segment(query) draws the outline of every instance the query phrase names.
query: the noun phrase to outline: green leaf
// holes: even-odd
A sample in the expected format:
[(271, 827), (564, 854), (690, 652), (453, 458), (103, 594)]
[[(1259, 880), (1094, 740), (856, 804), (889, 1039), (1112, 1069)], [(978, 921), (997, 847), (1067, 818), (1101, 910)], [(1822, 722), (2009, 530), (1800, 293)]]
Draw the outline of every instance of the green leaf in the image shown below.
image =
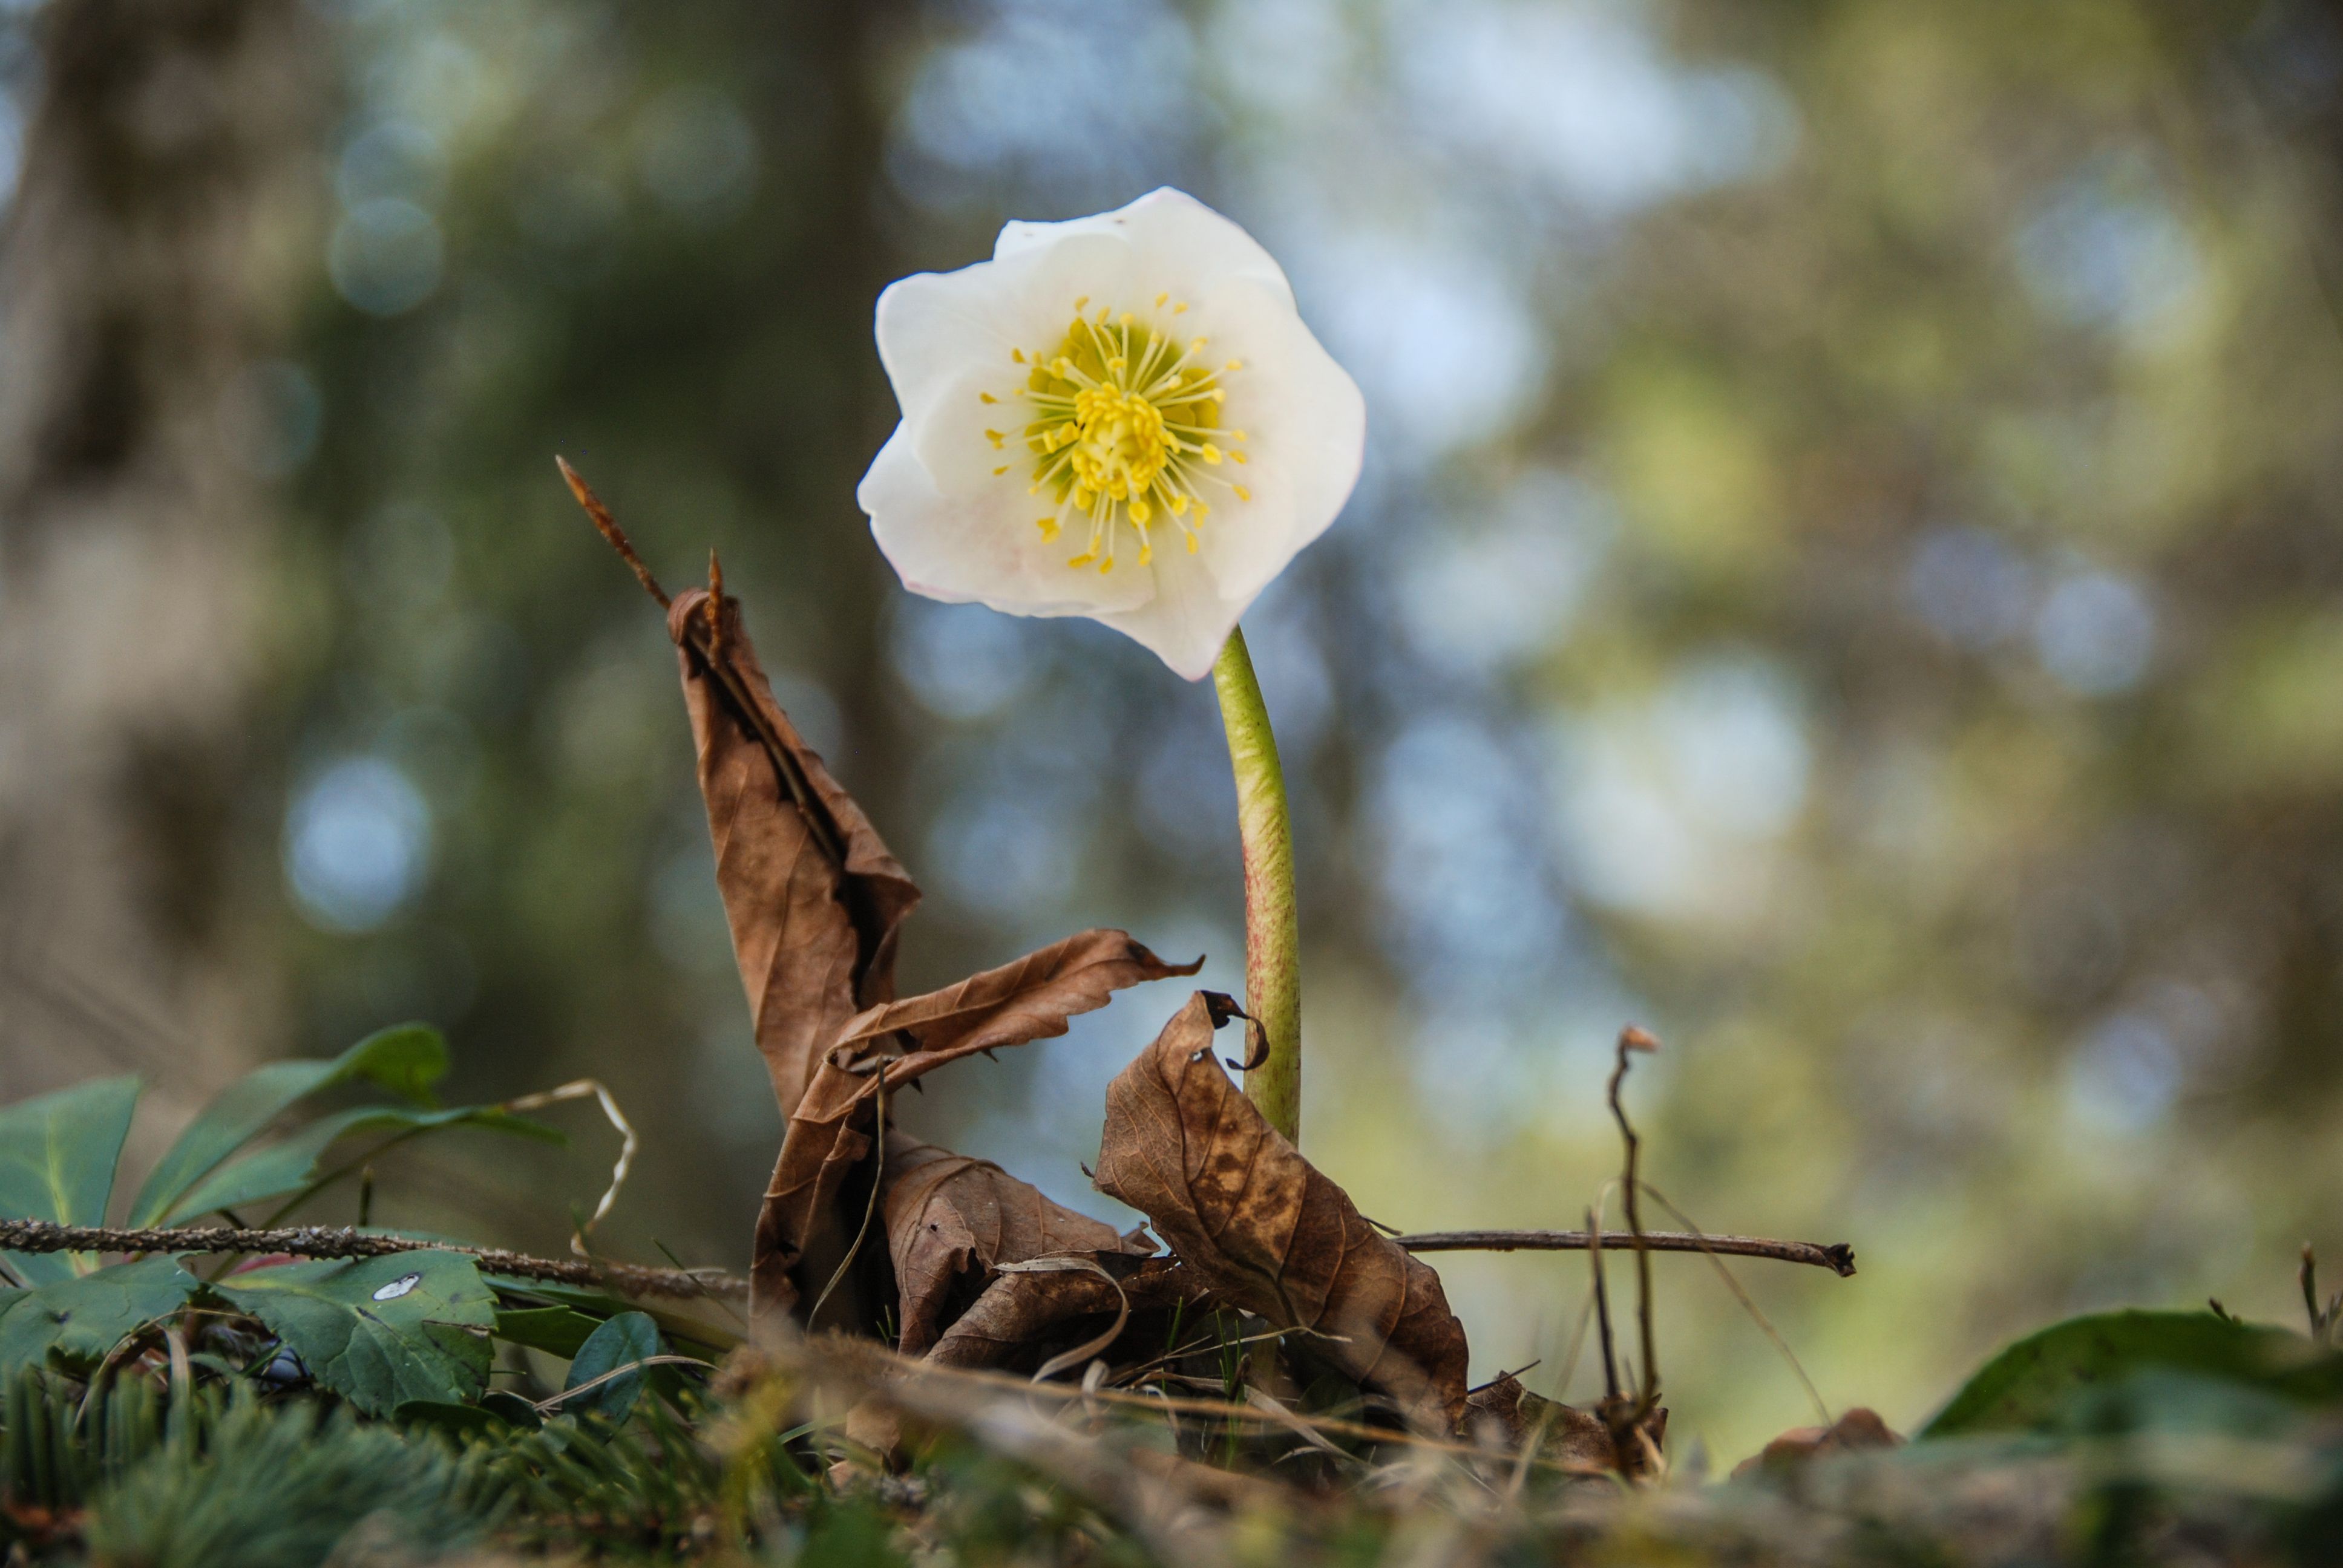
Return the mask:
[[(660, 1353), (660, 1332), (652, 1319), (642, 1312), (627, 1312), (615, 1316), (598, 1327), (572, 1358), (565, 1390), (578, 1388), (617, 1369)], [(615, 1422), (622, 1422), (631, 1412), (642, 1387), (643, 1369), (623, 1372), (561, 1404), (562, 1412), (571, 1414), (598, 1413)]]
[(172, 1257), (159, 1256), (100, 1270), (89, 1275), (67, 1278), (16, 1295), (0, 1308), (0, 1381), (13, 1378), (24, 1366), (40, 1364), (52, 1357), (75, 1370), (85, 1370), (102, 1361), (125, 1336), (179, 1309), (201, 1283)]
[(276, 1266), (229, 1276), (209, 1288), (259, 1319), (297, 1353), (314, 1377), (371, 1415), (387, 1414), (411, 1400), (463, 1403), (476, 1399), (484, 1385), (491, 1359), (488, 1333), (495, 1320), (494, 1298), (468, 1255), (435, 1251), (414, 1251), (355, 1261), (319, 1261)]
[(536, 1431), (543, 1422), (529, 1402), (504, 1391), (493, 1391), (484, 1395), (478, 1405), (420, 1400), (404, 1402), (396, 1409), (395, 1419), (404, 1425), (427, 1424), (457, 1437), (493, 1434), (510, 1428)]
[(323, 1155), (340, 1139), (360, 1133), (395, 1131), (410, 1135), (459, 1124), (561, 1144), (567, 1140), (558, 1131), (492, 1107), (463, 1107), (429, 1111), (388, 1107), (358, 1108), (321, 1118), (282, 1141), (214, 1171), (171, 1205), (174, 1215), (193, 1216), (246, 1204), (305, 1189), (324, 1176)]
[(478, 1408), (500, 1419), (509, 1425), (533, 1431), (542, 1427), (542, 1418), (531, 1402), (508, 1390), (491, 1390), (482, 1395)]
[[(639, 1310), (652, 1317), (676, 1351), (714, 1362), (742, 1342), (745, 1335), (737, 1328), (702, 1319), (689, 1312), (647, 1302), (639, 1304), (599, 1288), (504, 1275), (489, 1275), (490, 1283), (512, 1300), (568, 1304), (598, 1320), (625, 1311)], [(729, 1311), (720, 1303), (707, 1303), (718, 1311)]]
[(498, 1311), (494, 1333), (499, 1338), (567, 1360), (574, 1358), (582, 1346), (601, 1325), (603, 1321), (566, 1307), (552, 1307)]
[(1926, 1438), (2050, 1429), (2077, 1396), (2156, 1370), (2244, 1385), (2296, 1402), (2321, 1403), (2343, 1400), (2343, 1359), (2288, 1331), (2241, 1323), (2206, 1313), (2127, 1311), (2070, 1319), (2009, 1345), (1977, 1372), (1918, 1435)]
[[(116, 1164), (140, 1090), (135, 1076), (90, 1081), (0, 1110), (0, 1217), (44, 1220), (65, 1225), (104, 1225)], [(98, 1265), (91, 1254), (8, 1254), (9, 1268), (27, 1284), (39, 1285), (92, 1272)]]
[(131, 1208), (128, 1223), (136, 1228), (160, 1224), (184, 1206), (181, 1201), (198, 1181), (301, 1099), (332, 1086), (363, 1078), (427, 1109), (433, 1103), (430, 1090), (446, 1071), (449, 1055), (443, 1036), (428, 1025), (409, 1023), (377, 1031), (334, 1059), (275, 1061), (250, 1073), (216, 1096), (182, 1134), (148, 1175)]

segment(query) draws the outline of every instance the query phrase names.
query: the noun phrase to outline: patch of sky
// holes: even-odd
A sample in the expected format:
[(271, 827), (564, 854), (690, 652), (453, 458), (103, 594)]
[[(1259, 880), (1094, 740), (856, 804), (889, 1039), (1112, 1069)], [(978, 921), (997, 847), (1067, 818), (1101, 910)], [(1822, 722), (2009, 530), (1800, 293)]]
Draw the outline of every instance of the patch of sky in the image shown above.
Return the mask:
[[(1119, 991), (1108, 1007), (1071, 1019), (1067, 1034), (1019, 1048), (1029, 1067), (1021, 1097), (982, 1116), (960, 1147), (993, 1161), (1077, 1209), (1129, 1224), (1121, 1207), (1085, 1186), (1078, 1166), (1096, 1161), (1106, 1088), (1114, 1077), (1151, 1042), (1197, 988), (1242, 996), (1244, 958), (1242, 930), (1190, 910), (1176, 910), (1136, 923), (1131, 933), (1169, 962), (1186, 962), (1203, 955), (1206, 967), (1193, 979), (1174, 978)], [(1221, 1057), (1242, 1059), (1241, 1032), (1229, 1028), (1216, 1040)]]
[(287, 823), (283, 862), (288, 884), (305, 918), (323, 930), (357, 934), (380, 928), (418, 891), (428, 871), (433, 835), (432, 815), (422, 795), (402, 769), (378, 756), (355, 756), (334, 761), (306, 780), (297, 790)]
[(1408, 233), (1354, 226), (1335, 227), (1291, 256), (1311, 319), (1337, 359), (1361, 382), (1369, 407), (1369, 451), (1386, 459), (1412, 457), (1427, 462), (1455, 448), (1498, 439), (1535, 412), (1546, 368), (1542, 334), (1516, 278), (1491, 250), (1462, 244), (1450, 230), (1423, 227)]
[(2126, 1011), (2107, 1017), (2092, 1029), (2068, 1060), (2067, 1108), (2075, 1121), (2092, 1131), (2133, 1136), (2151, 1131), (2167, 1117), (2184, 1085), (2184, 1062), (2169, 1030), (2157, 1019), (2142, 1012)]
[(1353, 81), (1353, 29), (1338, 0), (1247, 0), (1216, 8), (1205, 35), (1218, 83), (1255, 114), (1298, 117), (1332, 109)]
[(2034, 606), (2036, 572), (2017, 549), (1994, 533), (1969, 526), (1932, 529), (1920, 538), (1908, 562), (1905, 578), (1906, 598), (1913, 611), (1937, 634), (1958, 646), (1978, 651), (2002, 644), (2026, 630)]
[(950, 209), (972, 199), (971, 178), (1013, 182), (1018, 190), (1068, 213), (1119, 203), (1177, 176), (1207, 99), (1195, 88), (1195, 46), (1188, 26), (1174, 9), (1158, 0), (991, 0), (968, 34), (932, 49), (918, 70), (899, 112), (887, 161), (891, 180), (917, 206)]
[(385, 317), (401, 315), (424, 302), (438, 288), (446, 264), (445, 242), (436, 218), (422, 207), (399, 197), (369, 198), (347, 211), (332, 230), (327, 251), (328, 274), (337, 292), (352, 306), (367, 314)]
[(2204, 279), (2204, 265), (2198, 247), (2164, 193), (2134, 157), (2109, 157), (2095, 160), (2050, 188), (2014, 236), (2018, 276), (2038, 306), (2056, 319), (2153, 339), (2182, 325)]
[(1789, 829), (1805, 804), (1812, 762), (1803, 700), (1794, 680), (1770, 662), (1752, 654), (1727, 653), (1694, 661), (1644, 701), (1616, 703), (1558, 722), (1555, 796), (1560, 830), (1577, 889), (1597, 903), (1664, 917), (1731, 907), (1755, 849)]
[(432, 128), (444, 138), (458, 134), (487, 104), (493, 85), (491, 69), (476, 50), (443, 27), (415, 24), (428, 13), (417, 7), (379, 7), (378, 21), (406, 32), (406, 36), (367, 51), (367, 67), (358, 86), (363, 106), (383, 117), (412, 119)]
[(923, 709), (941, 719), (980, 720), (998, 714), (1031, 686), (1041, 659), (1027, 622), (976, 604), (948, 604), (912, 595), (892, 596), (888, 653), (893, 669)]
[(2069, 689), (2087, 698), (2117, 695), (2137, 687), (2148, 670), (2157, 638), (2154, 606), (2142, 587), (2125, 577), (2101, 570), (2083, 568), (2058, 579), (2045, 596), (2034, 627), (2036, 648), (2046, 670)]
[(1388, 36), (1403, 97), (1426, 135), (1533, 179), (1560, 198), (1596, 216), (1623, 216), (1668, 198), (1772, 175), (1786, 162), (1800, 137), (1799, 116), (1786, 93), (1765, 73), (1745, 65), (1694, 66), (1671, 57), (1652, 7), (1622, 3), (1523, 4), (1517, 0), (1396, 0), (1388, 10)]
[(435, 209), (447, 195), (448, 173), (447, 156), (439, 138), (422, 124), (411, 118), (397, 117), (363, 124), (345, 143), (335, 166), (335, 192), (345, 206), (354, 208), (371, 200), (393, 198)]
[(1410, 587), (1397, 603), (1411, 644), (1426, 660), (1453, 674), (1486, 675), (1565, 640), (1620, 526), (1617, 513), (1604, 492), (1569, 475), (1534, 467), (1516, 477), (1493, 506), (1455, 513), (1443, 528), (1413, 533), (1401, 548), (1397, 573)]
[(1058, 910), (1076, 883), (1083, 849), (1083, 828), (1099, 786), (1097, 769), (1091, 760), (1049, 746), (1046, 731), (1029, 735), (1021, 731), (961, 759), (965, 772), (930, 825), (924, 860), (947, 895), (965, 909), (993, 917), (1039, 919)]
[(1384, 930), (1413, 990), (1431, 1000), (1507, 986), (1550, 965), (1566, 938), (1566, 918), (1551, 869), (1536, 764), (1480, 715), (1451, 711), (1422, 714), (1404, 726), (1375, 760), (1369, 806)]

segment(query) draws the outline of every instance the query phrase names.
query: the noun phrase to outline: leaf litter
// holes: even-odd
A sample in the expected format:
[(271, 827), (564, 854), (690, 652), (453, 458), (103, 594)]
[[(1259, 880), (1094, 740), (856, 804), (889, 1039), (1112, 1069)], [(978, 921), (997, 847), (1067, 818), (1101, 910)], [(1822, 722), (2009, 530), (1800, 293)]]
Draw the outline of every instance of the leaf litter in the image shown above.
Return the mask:
[[(735, 956), (786, 1128), (752, 1245), (751, 1312), (756, 1322), (870, 1336), (937, 1367), (1021, 1369), (1045, 1378), (1087, 1364), (1086, 1387), (1145, 1368), (1163, 1389), (1173, 1380), (1251, 1391), (1275, 1404), (1310, 1377), (1331, 1384), (1334, 1405), (1372, 1416), (1383, 1429), (1444, 1439), (1476, 1429), (1516, 1446), (1561, 1422), (1574, 1455), (1604, 1434), (1618, 1473), (1652, 1469), (1664, 1428), (1646, 1331), (1642, 1387), (1597, 1416), (1538, 1401), (1512, 1380), (1468, 1391), (1468, 1341), (1433, 1269), (1366, 1221), (1344, 1191), (1269, 1126), (1227, 1073), (1256, 1065), (1261, 1032), (1250, 1023), (1241, 1061), (1213, 1055), (1214, 1031), (1244, 1013), (1229, 998), (1197, 991), (1108, 1089), (1096, 1187), (1145, 1214), (1151, 1228), (1122, 1236), (996, 1166), (916, 1139), (887, 1124), (891, 1094), (953, 1060), (1064, 1033), (1071, 1016), (1106, 1005), (1116, 990), (1197, 970), (1164, 961), (1121, 930), (1089, 930), (924, 996), (896, 1000), (892, 976), (902, 930), (921, 895), (863, 810), (799, 734), (778, 702), (713, 557), (709, 588), (667, 596), (590, 488), (564, 463), (563, 475), (594, 522), (669, 614)], [(1649, 1322), (1648, 1251), (1638, 1245), (1643, 1320)]]

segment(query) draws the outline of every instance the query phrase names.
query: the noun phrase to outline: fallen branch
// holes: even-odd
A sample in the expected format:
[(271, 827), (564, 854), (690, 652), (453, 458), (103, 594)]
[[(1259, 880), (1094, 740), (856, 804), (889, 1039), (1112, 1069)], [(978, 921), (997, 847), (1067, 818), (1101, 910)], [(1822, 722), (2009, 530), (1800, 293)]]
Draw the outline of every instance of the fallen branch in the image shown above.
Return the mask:
[[(1828, 1268), (1843, 1278), (1856, 1272), (1853, 1247), (1846, 1243), (1816, 1243), (1728, 1235), (1705, 1236), (1691, 1231), (1644, 1231), (1641, 1244), (1654, 1251), (1706, 1252), (1763, 1258)], [(1585, 1251), (1591, 1246), (1588, 1231), (1479, 1230), (1401, 1235), (1393, 1239), (1410, 1252), (1546, 1251)], [(1600, 1246), (1606, 1251), (1633, 1251), (1637, 1243), (1632, 1231), (1602, 1231)]]
[(615, 1291), (628, 1295), (713, 1299), (746, 1295), (748, 1282), (718, 1270), (656, 1269), (620, 1263), (543, 1259), (511, 1251), (327, 1227), (302, 1227), (264, 1230), (224, 1228), (180, 1229), (126, 1229), (62, 1225), (36, 1220), (0, 1220), (0, 1251), (36, 1252), (81, 1251), (127, 1253), (278, 1253), (308, 1258), (364, 1258), (428, 1250), (469, 1255), (486, 1272)]

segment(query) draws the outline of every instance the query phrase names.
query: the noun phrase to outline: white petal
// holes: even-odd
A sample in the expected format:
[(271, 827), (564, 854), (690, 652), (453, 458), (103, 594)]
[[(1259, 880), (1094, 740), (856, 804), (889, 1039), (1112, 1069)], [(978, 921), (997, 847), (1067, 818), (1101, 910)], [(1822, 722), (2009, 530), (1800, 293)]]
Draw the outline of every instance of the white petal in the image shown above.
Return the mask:
[(949, 274), (918, 274), (899, 280), (881, 293), (876, 310), (876, 334), (880, 355), (906, 419), (917, 419), (964, 371), (982, 366), (999, 370), (997, 396), (1022, 385), (1027, 370), (1010, 357), (1013, 348), (1031, 353), (1052, 347), (1064, 337), (1077, 297), (1131, 293), (1131, 252), (1129, 244), (1115, 234), (1082, 234), (1005, 261), (979, 263)]
[(1144, 571), (1124, 570), (1110, 575), (1066, 566), (1067, 558), (1082, 548), (1072, 523), (1056, 542), (1045, 541), (1032, 519), (1039, 515), (1021, 486), (1004, 476), (999, 488), (954, 497), (945, 495), (918, 459), (906, 427), (899, 425), (858, 487), (857, 500), (870, 519), (874, 538), (908, 588), (927, 597), (950, 602), (980, 602), (1008, 613), (1030, 616), (1096, 615), (1135, 608), (1156, 591), (1154, 579)]
[(1200, 558), (1188, 555), (1176, 532), (1158, 531), (1160, 545), (1151, 569), (1159, 587), (1153, 598), (1136, 608), (1095, 615), (1095, 618), (1133, 638), (1159, 656), (1178, 676), (1197, 681), (1209, 673), (1221, 648), (1258, 591), (1232, 598), (1219, 592)]
[(996, 261), (1028, 255), (1082, 235), (1111, 234), (1128, 239), (1139, 262), (1138, 287), (1120, 304), (1102, 289), (1086, 290), (1119, 310), (1149, 307), (1158, 294), (1168, 293), (1176, 300), (1192, 301), (1229, 276), (1252, 276), (1271, 285), (1292, 307), (1290, 284), (1275, 259), (1239, 225), (1182, 191), (1167, 186), (1112, 212), (1058, 223), (1012, 222), (1003, 227), (996, 242)]
[(1232, 453), (1242, 450), (1249, 460), (1203, 467), (1202, 473), (1251, 491), (1249, 501), (1208, 480), (1204, 487), (1213, 510), (1202, 529), (1202, 557), (1223, 596), (1249, 600), (1336, 519), (1356, 483), (1363, 456), (1366, 408), (1358, 387), (1316, 340), (1288, 301), (1250, 279), (1232, 279), (1207, 297), (1194, 314), (1210, 340), (1212, 364), (1239, 357), (1244, 367), (1226, 375), (1222, 426), (1246, 431), (1248, 440), (1218, 443)]

